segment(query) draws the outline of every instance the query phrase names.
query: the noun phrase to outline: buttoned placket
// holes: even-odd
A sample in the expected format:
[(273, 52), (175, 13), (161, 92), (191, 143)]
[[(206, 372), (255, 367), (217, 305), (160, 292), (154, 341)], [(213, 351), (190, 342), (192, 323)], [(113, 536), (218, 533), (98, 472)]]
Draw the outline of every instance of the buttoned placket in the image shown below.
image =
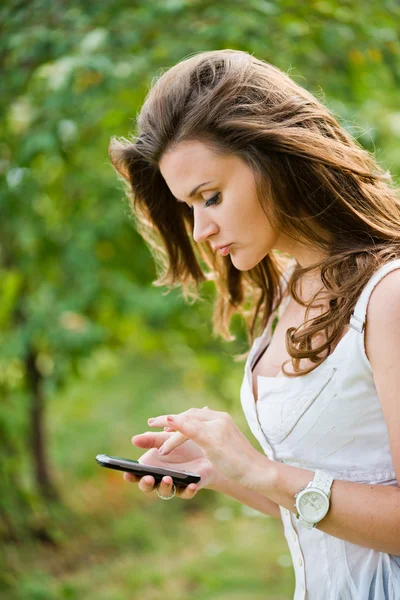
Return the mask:
[[(296, 577), (296, 593), (295, 600), (306, 600), (307, 596), (304, 558), (300, 544), (298, 534), (293, 524), (292, 518), (296, 519), (289, 509), (281, 507), (281, 514), (285, 528), (289, 533), (287, 537)], [(277, 460), (273, 449), (269, 443), (268, 439), (264, 433), (260, 423), (256, 405), (251, 389), (252, 377), (251, 368), (252, 360), (258, 348), (258, 343), (249, 355), (245, 371), (244, 385), (248, 385), (245, 397), (251, 399), (251, 402), (246, 402), (243, 407), (250, 425), (253, 424), (252, 430), (257, 432), (257, 438), (267, 457), (271, 460)], [(281, 459), (279, 462), (285, 462)]]
[(302, 552), (298, 534), (293, 522), (295, 515), (289, 510), (282, 507), (281, 512), (286, 534), (286, 538), (288, 542), (293, 562), (296, 578), (296, 591), (295, 600), (304, 600), (307, 598), (306, 585), (305, 566), (304, 557)]
[[(320, 596), (329, 594), (331, 589), (336, 598), (354, 598), (360, 589), (360, 598), (368, 595), (360, 570), (355, 568), (349, 573), (348, 561), (352, 558), (352, 545), (343, 543), (339, 545), (336, 540), (316, 531), (315, 539), (320, 545), (309, 554), (313, 557), (308, 559), (308, 544), (312, 543), (311, 537), (303, 531), (292, 511), (280, 506), (280, 511), (296, 577), (296, 588), (294, 600), (307, 600), (310, 593)], [(370, 368), (364, 346), (364, 336), (367, 303), (373, 287), (386, 273), (386, 268), (364, 290), (358, 301), (350, 320), (350, 327), (360, 335), (355, 337), (347, 336), (348, 343), (357, 340), (357, 346), (353, 345), (349, 350), (354, 350), (354, 368), (354, 372), (349, 387), (353, 393), (363, 384), (362, 391), (366, 389), (365, 380), (366, 367)], [(260, 422), (258, 416), (258, 406), (254, 400), (251, 367), (251, 361), (259, 350), (261, 341), (260, 339), (250, 351), (243, 392), (242, 405), (252, 432), (259, 442), (267, 457), (272, 460), (286, 461), (279, 459), (279, 446), (272, 448), (262, 428), (263, 417), (260, 409)], [(386, 483), (389, 478), (395, 482), (395, 475), (388, 450), (383, 456), (387, 470), (383, 473), (373, 472), (374, 464), (371, 457), (371, 473), (363, 473), (363, 478), (370, 475), (375, 480), (382, 480)], [(398, 566), (394, 558), (384, 554), (377, 556), (370, 550), (356, 547), (354, 553), (361, 554), (364, 550), (366, 559), (372, 562), (371, 557), (381, 565), (386, 561), (391, 561)], [(344, 455), (341, 459), (346, 480), (350, 472), (354, 476), (353, 461), (349, 467), (351, 456)], [(378, 398), (373, 396), (373, 390), (367, 389), (365, 393), (372, 406), (376, 405)], [(321, 548), (319, 572), (315, 573), (314, 557), (318, 556), (319, 548)], [(394, 584), (400, 585), (398, 569), (391, 571)], [(349, 375), (344, 367), (342, 376), (348, 384)], [(306, 578), (304, 556), (313, 563), (307, 565), (307, 576)], [(382, 439), (387, 430), (382, 428)], [(262, 336), (262, 341), (268, 341), (266, 336)], [(377, 594), (377, 598), (383, 599), (383, 595)], [(310, 586), (310, 590), (306, 590), (306, 585)], [(275, 383), (270, 387), (275, 390)], [(378, 424), (384, 423), (383, 418)], [(400, 265), (400, 259), (396, 261)]]

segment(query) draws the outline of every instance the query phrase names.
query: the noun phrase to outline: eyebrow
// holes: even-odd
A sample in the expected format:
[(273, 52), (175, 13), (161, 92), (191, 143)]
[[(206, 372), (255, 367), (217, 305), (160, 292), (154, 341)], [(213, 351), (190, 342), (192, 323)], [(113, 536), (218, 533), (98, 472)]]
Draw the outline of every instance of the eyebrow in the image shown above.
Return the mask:
[[(188, 197), (192, 198), (192, 197), (196, 195), (197, 191), (203, 186), (212, 182), (213, 180), (209, 181), (207, 181), (202, 183), (198, 185), (190, 192)], [(178, 202), (184, 203), (184, 201), (177, 199)]]

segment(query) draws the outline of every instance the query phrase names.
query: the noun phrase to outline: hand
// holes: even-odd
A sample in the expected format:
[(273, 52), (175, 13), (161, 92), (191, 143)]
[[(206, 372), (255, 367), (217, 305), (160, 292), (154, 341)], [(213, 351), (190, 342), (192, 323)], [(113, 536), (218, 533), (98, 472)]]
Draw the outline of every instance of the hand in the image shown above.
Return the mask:
[(178, 433), (172, 435), (165, 443), (162, 449), (166, 452), (157, 456), (161, 457), (170, 456), (171, 452), (190, 441), (194, 442), (203, 452), (205, 457), (217, 471), (226, 477), (246, 487), (251, 484), (251, 466), (260, 459), (260, 455), (250, 443), (234, 422), (231, 416), (227, 413), (205, 409), (192, 408), (180, 414), (159, 416), (148, 420), (148, 424), (152, 427), (174, 427)]
[[(204, 455), (203, 451), (192, 440), (187, 440), (165, 457), (160, 456), (157, 452), (158, 448), (176, 434), (175, 429), (166, 427), (164, 432), (148, 432), (133, 436), (132, 441), (133, 445), (143, 448), (150, 448), (150, 450), (141, 456), (138, 461), (141, 464), (146, 464), (168, 468), (194, 472), (202, 478), (197, 484), (191, 484), (187, 487), (177, 486), (176, 496), (185, 499), (191, 499), (200, 488), (217, 489), (217, 482), (219, 475)], [(125, 472), (124, 477), (126, 481), (137, 483), (139, 488), (142, 492), (146, 493), (156, 490), (155, 480), (152, 475), (138, 476)], [(171, 476), (165, 476), (160, 484), (159, 491), (162, 495), (169, 496), (172, 490), (172, 480)]]

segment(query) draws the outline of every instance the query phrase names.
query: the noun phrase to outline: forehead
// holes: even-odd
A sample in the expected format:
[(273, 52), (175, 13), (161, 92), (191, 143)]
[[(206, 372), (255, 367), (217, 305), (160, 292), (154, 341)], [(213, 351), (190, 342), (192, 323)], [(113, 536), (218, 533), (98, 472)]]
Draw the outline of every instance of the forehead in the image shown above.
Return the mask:
[(254, 175), (252, 170), (242, 158), (232, 153), (223, 154), (216, 151), (211, 145), (198, 141), (186, 141), (180, 143), (163, 154), (159, 162), (160, 172), (174, 197), (183, 201), (188, 198), (191, 191), (204, 182), (210, 182), (208, 186), (204, 186), (203, 191), (219, 188), (242, 189), (252, 190), (255, 185)]
[(223, 157), (217, 154), (208, 146), (202, 142), (198, 141), (186, 141), (180, 143), (162, 155), (159, 164), (160, 170), (164, 178), (168, 179), (176, 176), (181, 177), (183, 176), (187, 177), (193, 173), (196, 177), (221, 167), (221, 162), (223, 162)]

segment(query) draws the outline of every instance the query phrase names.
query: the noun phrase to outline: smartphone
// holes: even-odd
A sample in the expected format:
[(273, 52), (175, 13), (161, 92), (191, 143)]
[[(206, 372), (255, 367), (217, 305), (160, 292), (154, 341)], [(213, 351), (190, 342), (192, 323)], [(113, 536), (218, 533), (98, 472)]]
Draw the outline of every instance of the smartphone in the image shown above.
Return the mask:
[(137, 461), (129, 459), (111, 456), (104, 454), (98, 454), (95, 458), (99, 465), (105, 467), (130, 473), (141, 476), (150, 475), (154, 477), (156, 484), (160, 483), (164, 476), (170, 476), (175, 484), (185, 487), (191, 483), (197, 483), (201, 480), (200, 476), (194, 473), (184, 471), (174, 470), (148, 465), (141, 464)]

